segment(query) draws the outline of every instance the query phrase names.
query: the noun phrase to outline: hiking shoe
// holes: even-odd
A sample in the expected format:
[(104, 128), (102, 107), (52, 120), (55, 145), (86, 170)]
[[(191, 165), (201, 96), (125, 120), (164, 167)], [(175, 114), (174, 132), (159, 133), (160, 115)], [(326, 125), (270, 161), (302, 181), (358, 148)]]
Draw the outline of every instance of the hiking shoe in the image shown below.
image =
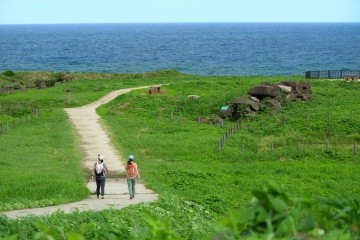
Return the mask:
[(102, 196), (102, 199), (104, 199), (104, 196)]
[(99, 198), (99, 196), (96, 197)]

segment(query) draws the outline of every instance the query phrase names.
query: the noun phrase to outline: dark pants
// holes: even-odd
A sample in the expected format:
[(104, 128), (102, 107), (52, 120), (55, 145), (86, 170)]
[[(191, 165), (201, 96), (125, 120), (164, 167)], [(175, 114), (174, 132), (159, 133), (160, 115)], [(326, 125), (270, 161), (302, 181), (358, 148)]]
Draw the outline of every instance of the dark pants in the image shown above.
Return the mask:
[(103, 195), (104, 197), (105, 185), (105, 177), (101, 177), (103, 176), (99, 177), (96, 177), (96, 187), (97, 185), (96, 192), (97, 196), (99, 196), (101, 192), (102, 197)]

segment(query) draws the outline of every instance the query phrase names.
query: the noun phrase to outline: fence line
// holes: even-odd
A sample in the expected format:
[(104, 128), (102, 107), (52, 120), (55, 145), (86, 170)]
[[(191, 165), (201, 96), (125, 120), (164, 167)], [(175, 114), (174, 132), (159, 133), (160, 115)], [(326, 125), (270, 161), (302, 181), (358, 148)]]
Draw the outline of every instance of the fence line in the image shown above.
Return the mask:
[[(11, 124), (8, 122), (4, 123), (0, 122), (0, 134), (7, 132), (10, 128), (12, 126), (13, 128), (17, 128), (17, 127), (22, 125), (24, 122), (23, 117), (25, 117), (25, 123), (28, 123), (29, 121), (28, 115), (24, 115), (26, 116), (21, 116), (17, 119), (13, 119)], [(36, 117), (40, 116), (40, 109), (36, 108), (34, 109), (33, 109), (31, 114), (30, 115), (30, 116), (32, 120), (35, 116)]]
[(239, 131), (240, 131), (241, 127), (241, 122), (239, 121), (237, 121), (234, 125), (229, 128), (223, 135), (218, 142), (218, 152), (219, 154), (222, 148), (225, 144), (228, 138), (232, 135)]
[(39, 108), (36, 103), (32, 102), (28, 103), (29, 102), (19, 102), (15, 103), (11, 102), (0, 102), (0, 114), (5, 113), (10, 113), (14, 111), (15, 110), (16, 112), (23, 111), (27, 112), (27, 111), (32, 109)]
[[(340, 121), (349, 121), (347, 122), (350, 124), (355, 124), (360, 123), (360, 118), (358, 118), (359, 114), (360, 113), (351, 112), (347, 115), (343, 114), (332, 114), (328, 113), (322, 114), (313, 114), (305, 113), (307, 114), (302, 114), (296, 118), (296, 116), (292, 115), (291, 118), (287, 118), (287, 117), (284, 113), (280, 116), (276, 117), (276, 116), (272, 118), (270, 123), (273, 124), (287, 124), (302, 123), (304, 122), (308, 124), (311, 123), (321, 123), (322, 122), (328, 126), (330, 126), (334, 123), (340, 123), (344, 124), (345, 123)], [(260, 117), (256, 119), (251, 119), (251, 121), (244, 121), (244, 123), (256, 123), (260, 126), (262, 126), (266, 123), (262, 117)], [(357, 118), (356, 120), (354, 116), (358, 117)]]
[[(258, 124), (261, 126), (271, 123), (272, 124), (290, 124), (295, 123), (301, 121), (301, 122), (310, 123), (314, 120), (317, 123), (323, 124), (331, 127), (334, 122), (348, 120), (350, 124), (360, 124), (360, 118), (355, 120), (355, 117), (359, 116), (359, 113), (354, 111), (347, 114), (331, 114), (327, 113), (321, 114), (315, 113), (302, 113), (297, 116), (298, 118), (292, 114), (290, 119), (285, 114), (277, 115), (268, 119), (271, 121), (265, 121), (263, 117), (259, 116), (257, 118), (251, 119), (248, 122), (246, 119), (241, 121), (240, 120), (236, 122), (225, 131), (217, 142), (216, 147), (219, 156), (221, 151), (230, 137), (234, 134), (238, 133), (242, 129), (244, 129), (244, 127), (253, 131), (255, 126), (248, 127), (245, 125), (246, 123), (253, 124)], [(184, 125), (186, 117), (183, 116), (183, 112), (179, 110), (172, 109), (168, 114), (170, 120), (171, 120), (176, 124)], [(333, 144), (327, 143), (297, 143), (293, 146), (299, 151), (301, 150), (303, 146), (318, 145), (324, 145), (324, 152), (331, 152)], [(281, 147), (285, 147), (289, 148), (288, 144), (283, 146), (272, 144), (269, 147), (271, 152), (275, 152)], [(354, 143), (351, 151), (356, 159), (357, 153), (357, 143)], [(246, 148), (247, 144), (241, 144), (241, 154), (243, 157), (247, 150)], [(199, 116), (194, 120), (201, 125), (203, 119)], [(223, 123), (219, 126), (223, 127)], [(333, 145), (339, 145), (338, 143)]]
[[(338, 122), (344, 124), (343, 120), (349, 120), (348, 124), (359, 124), (360, 120), (354, 119), (354, 116), (358, 116), (358, 114), (354, 115), (354, 112), (351, 112), (348, 116), (340, 114), (310, 114), (308, 113), (299, 117), (301, 120), (295, 119), (294, 121), (294, 116), (291, 117), (291, 121), (283, 114), (277, 118), (271, 118), (270, 124), (290, 124), (305, 121), (308, 125), (313, 118), (317, 122), (319, 122), (319, 115), (323, 118), (321, 125), (331, 127), (333, 123)], [(248, 131), (253, 131), (254, 123), (261, 127), (265, 124), (269, 124), (269, 121), (265, 122), (263, 118), (260, 117), (256, 119), (252, 119), (248, 121), (242, 121), (241, 125), (242, 129), (248, 129)], [(332, 146), (337, 146), (342, 145), (338, 143), (334, 144), (330, 144), (328, 141), (324, 143), (300, 143), (296, 143), (295, 148), (299, 151), (301, 148), (301, 146), (305, 146), (324, 145), (324, 152), (328, 153), (333, 151)], [(229, 129), (220, 139), (217, 144), (217, 151), (219, 155), (227, 140), (232, 134), (229, 134)], [(288, 149), (291, 147), (287, 144), (283, 145), (284, 146), (271, 144), (268, 148), (272, 152), (274, 153), (276, 149), (283, 147)], [(357, 158), (357, 144), (355, 141), (351, 149), (355, 159)], [(240, 144), (241, 148), (241, 156), (244, 158), (246, 148), (244, 147), (249, 145), (244, 144)], [(240, 129), (240, 124), (236, 131), (230, 133), (237, 133)], [(341, 116), (337, 118), (332, 116)], [(249, 123), (249, 126), (246, 126), (246, 123)], [(238, 125), (241, 122), (237, 122)], [(345, 145), (349, 147), (349, 144)], [(335, 129), (332, 130), (335, 131)]]
[[(333, 143), (325, 142), (323, 143), (303, 143), (285, 144), (281, 145), (272, 143), (269, 145), (265, 146), (253, 145), (241, 143), (240, 148), (242, 159), (245, 159), (245, 153), (250, 152), (256, 155), (256, 154), (270, 152), (273, 154), (278, 153), (283, 153), (284, 151), (293, 150), (295, 149), (297, 154), (298, 153), (303, 150), (309, 149), (309, 146), (311, 146), (313, 151), (317, 147), (324, 150), (320, 152), (327, 154), (345, 153), (352, 155), (356, 160), (358, 156), (357, 149), (359, 143), (355, 142), (353, 144), (347, 143)], [(281, 155), (284, 156), (285, 154)], [(338, 149), (341, 148), (341, 150)]]

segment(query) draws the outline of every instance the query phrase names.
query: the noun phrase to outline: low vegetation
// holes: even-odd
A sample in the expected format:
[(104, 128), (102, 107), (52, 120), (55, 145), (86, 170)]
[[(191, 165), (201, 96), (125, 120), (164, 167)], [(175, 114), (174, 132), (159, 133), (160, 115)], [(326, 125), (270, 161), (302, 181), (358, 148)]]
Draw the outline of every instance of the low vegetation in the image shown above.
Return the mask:
[[(357, 95), (360, 89), (360, 84), (355, 82), (312, 80), (313, 99), (308, 102), (288, 102), (277, 115), (271, 115), (265, 111), (251, 117), (241, 119), (241, 129), (227, 139), (220, 152), (217, 144), (225, 132), (235, 124), (232, 120), (226, 120), (223, 125), (213, 124), (211, 120), (217, 116), (220, 106), (247, 92), (254, 85), (263, 82), (277, 82), (284, 80), (304, 81), (303, 77), (205, 77), (186, 75), (171, 71), (145, 74), (102, 77), (87, 80), (83, 77), (40, 90), (34, 89), (1, 95), (1, 104), (23, 104), (32, 102), (43, 110), (44, 114), (27, 125), (0, 134), (0, 144), (4, 158), (1, 162), (10, 172), (1, 182), (0, 194), (7, 197), (1, 199), (1, 210), (13, 209), (74, 201), (89, 194), (85, 188), (81, 166), (82, 155), (74, 134), (62, 108), (82, 105), (91, 102), (114, 89), (162, 83), (171, 83), (162, 87), (166, 94), (149, 94), (143, 90), (132, 91), (99, 108), (98, 112), (110, 131), (111, 139), (125, 158), (130, 153), (135, 155), (145, 184), (161, 195), (159, 202), (132, 207), (122, 210), (65, 214), (59, 212), (47, 217), (10, 220), (4, 217), (0, 218), (1, 237), (13, 236), (21, 239), (53, 237), (57, 239), (213, 239), (356, 239), (359, 235), (359, 204), (360, 190), (357, 183), (359, 157), (356, 148), (360, 141), (360, 124)], [(3, 119), (16, 117), (7, 112), (2, 112)], [(38, 191), (31, 188), (28, 182), (33, 182)], [(65, 88), (71, 88), (70, 94), (66, 96)], [(189, 98), (195, 94), (200, 98)], [(27, 187), (30, 191), (21, 191)]]

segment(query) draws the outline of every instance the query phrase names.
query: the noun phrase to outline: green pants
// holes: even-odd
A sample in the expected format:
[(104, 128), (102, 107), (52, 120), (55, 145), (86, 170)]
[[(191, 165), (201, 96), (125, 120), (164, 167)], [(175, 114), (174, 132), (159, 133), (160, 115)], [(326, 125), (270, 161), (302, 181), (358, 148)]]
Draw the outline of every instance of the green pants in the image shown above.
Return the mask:
[(130, 196), (130, 198), (134, 198), (135, 194), (135, 178), (128, 178), (127, 180), (128, 188)]

